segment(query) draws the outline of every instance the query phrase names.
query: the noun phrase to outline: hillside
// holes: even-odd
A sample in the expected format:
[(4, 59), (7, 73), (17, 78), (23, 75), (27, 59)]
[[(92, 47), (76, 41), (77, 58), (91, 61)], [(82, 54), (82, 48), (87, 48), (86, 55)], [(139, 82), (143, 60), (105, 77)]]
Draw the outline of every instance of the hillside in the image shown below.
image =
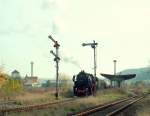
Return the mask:
[(150, 67), (146, 67), (144, 68), (131, 69), (127, 69), (120, 72), (120, 74), (136, 74), (136, 77), (135, 78), (130, 80), (130, 82), (143, 81), (150, 82)]

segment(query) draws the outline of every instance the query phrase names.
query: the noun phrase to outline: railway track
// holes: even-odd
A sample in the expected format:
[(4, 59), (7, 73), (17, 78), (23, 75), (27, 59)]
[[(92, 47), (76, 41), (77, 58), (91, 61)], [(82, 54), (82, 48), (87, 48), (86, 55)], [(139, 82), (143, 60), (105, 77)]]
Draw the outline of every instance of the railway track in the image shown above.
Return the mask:
[(35, 105), (21, 106), (13, 108), (5, 108), (0, 110), (0, 114), (3, 114), (11, 112), (16, 112), (29, 111), (37, 109), (42, 109), (50, 107), (54, 105), (63, 104), (65, 104), (73, 102), (79, 98), (70, 98), (70, 99), (58, 101), (54, 102), (46, 103)]
[(0, 101), (0, 105), (3, 104), (13, 104), (17, 102), (14, 100), (10, 100), (8, 101)]
[(144, 98), (146, 95), (138, 97), (137, 96), (135, 97), (127, 98), (117, 101), (103, 105), (100, 105), (86, 109), (82, 111), (75, 113), (70, 113), (66, 116), (90, 116), (88, 115), (95, 116), (114, 116), (121, 113), (122, 112), (130, 106), (136, 102)]
[(18, 103), (14, 100), (10, 100), (8, 101), (1, 101), (0, 104), (0, 110), (4, 109), (5, 108), (10, 108), (16, 106), (20, 106), (15, 103)]

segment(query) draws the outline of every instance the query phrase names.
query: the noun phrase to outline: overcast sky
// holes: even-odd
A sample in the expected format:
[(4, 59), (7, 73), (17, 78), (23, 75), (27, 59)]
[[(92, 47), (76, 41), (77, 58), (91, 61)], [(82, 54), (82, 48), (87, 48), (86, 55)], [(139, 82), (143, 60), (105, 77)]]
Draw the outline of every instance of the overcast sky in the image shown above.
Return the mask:
[(148, 0), (0, 0), (0, 62), (6, 72), (10, 74), (15, 68), (20, 72), (22, 76), (30, 75), (30, 62), (34, 60), (34, 74), (42, 78), (53, 78), (55, 75), (55, 63), (53, 60), (54, 57), (49, 53), (50, 50), (54, 50), (52, 41), (48, 39), (48, 35), (52, 35), (60, 44), (60, 54), (61, 58), (60, 65), (60, 73), (65, 73), (70, 75), (77, 74), (82, 69), (93, 74), (93, 51), (91, 47), (83, 47), (80, 45), (84, 42), (93, 42), (94, 39), (98, 43), (97, 52), (97, 76), (100, 73), (113, 73), (113, 60), (117, 59), (117, 72), (125, 69), (134, 68), (146, 67), (150, 58), (150, 1)]

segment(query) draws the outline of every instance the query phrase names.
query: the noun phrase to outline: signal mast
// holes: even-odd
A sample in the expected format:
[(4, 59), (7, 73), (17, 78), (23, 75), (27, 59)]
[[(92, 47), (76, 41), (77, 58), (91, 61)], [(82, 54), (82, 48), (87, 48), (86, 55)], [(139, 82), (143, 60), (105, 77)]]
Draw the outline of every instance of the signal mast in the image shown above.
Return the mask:
[(56, 63), (56, 91), (55, 96), (58, 101), (58, 97), (59, 93), (58, 95), (59, 91), (58, 86), (58, 82), (59, 72), (58, 74), (59, 68), (59, 61), (60, 59), (58, 55), (58, 50), (60, 46), (57, 41), (54, 40), (50, 34), (48, 37), (50, 39), (54, 42), (54, 46), (56, 49), (56, 53), (54, 53), (51, 49), (50, 53), (55, 57), (54, 60)]
[(93, 40), (93, 43), (84, 43), (82, 44), (83, 48), (85, 46), (91, 46), (91, 47), (94, 51), (94, 76), (96, 79), (96, 70), (97, 66), (96, 59), (96, 53), (95, 53), (97, 45), (99, 44), (94, 41), (96, 40)]

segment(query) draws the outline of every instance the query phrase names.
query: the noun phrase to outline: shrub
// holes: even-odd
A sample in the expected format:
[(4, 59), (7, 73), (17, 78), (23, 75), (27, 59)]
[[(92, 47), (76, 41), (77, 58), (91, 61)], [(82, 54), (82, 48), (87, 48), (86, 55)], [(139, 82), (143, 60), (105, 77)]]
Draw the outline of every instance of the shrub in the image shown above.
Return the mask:
[(21, 80), (8, 79), (4, 85), (3, 84), (2, 89), (4, 92), (3, 93), (7, 96), (12, 96), (16, 93), (22, 92), (23, 88), (23, 84), (22, 84)]

